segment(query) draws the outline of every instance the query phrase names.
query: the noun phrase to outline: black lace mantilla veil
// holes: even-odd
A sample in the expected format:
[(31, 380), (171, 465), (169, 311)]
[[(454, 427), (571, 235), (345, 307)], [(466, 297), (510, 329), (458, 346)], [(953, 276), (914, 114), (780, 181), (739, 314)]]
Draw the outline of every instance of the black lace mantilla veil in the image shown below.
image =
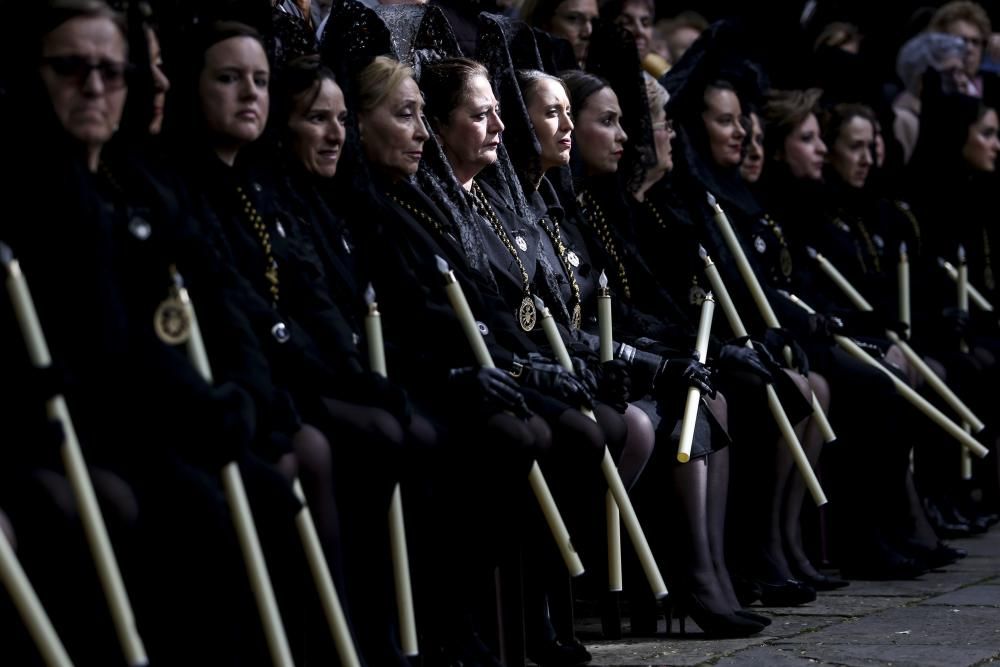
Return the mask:
[[(376, 11), (355, 0), (339, 0), (332, 9), (328, 26), (321, 40), (321, 56), (334, 70), (344, 89), (351, 120), (355, 127), (358, 98), (355, 75), (379, 55), (387, 55), (413, 67), (419, 81), (419, 71), (424, 63), (442, 58), (461, 55), (457, 41), (446, 18), (437, 7), (425, 5), (380, 6)], [(459, 184), (441, 147), (424, 117), (430, 136), (424, 146), (424, 155), (417, 173), (410, 182), (428, 197), (445, 213), (456, 230), (471, 267), (485, 276), (490, 283), (495, 284), (482, 237), (471, 202)], [(344, 156), (350, 155), (349, 166), (352, 184), (364, 191), (375, 181), (367, 168), (357, 138), (357, 132), (353, 132), (354, 138)]]
[(608, 81), (618, 98), (622, 111), (622, 126), (629, 138), (624, 147), (623, 172), (620, 177), (630, 191), (635, 191), (642, 185), (648, 168), (656, 164), (657, 159), (643, 71), (633, 37), (628, 31), (614, 23), (599, 21), (595, 25), (588, 50), (587, 71)]
[[(513, 207), (520, 218), (535, 225), (535, 214), (527, 202), (524, 191), (526, 187), (514, 166), (511, 156), (521, 164), (530, 164), (540, 176), (539, 157), (540, 147), (515, 75), (515, 70), (522, 68), (512, 57), (514, 51), (527, 61), (525, 68), (539, 69), (540, 61), (531, 28), (522, 22), (499, 15), (483, 12), (479, 17), (479, 32), (475, 58), (489, 70), (492, 88), (500, 103), (505, 128), (496, 163), (483, 171), (482, 175)], [(556, 276), (561, 269), (552, 266), (541, 249), (536, 253), (548, 291), (546, 298), (547, 305), (567, 324), (570, 320), (569, 310), (562, 300)], [(539, 244), (544, 243), (539, 234)]]
[[(712, 192), (723, 207), (734, 207), (748, 217), (762, 214), (761, 208), (740, 176), (738, 168), (722, 169), (710, 163), (708, 139), (701, 116), (704, 106), (704, 92), (709, 85), (720, 80), (732, 84), (743, 106), (758, 105), (767, 83), (761, 69), (747, 58), (752, 52), (751, 38), (740, 23), (721, 21), (715, 23), (696, 40), (680, 60), (662, 77), (661, 82), (671, 95), (667, 108), (668, 116), (673, 119), (676, 133), (674, 167), (672, 178), (689, 203), (705, 206), (704, 191)], [(716, 238), (716, 264), (727, 264), (733, 261), (721, 239)], [(717, 236), (714, 225), (707, 225), (703, 231), (710, 236)]]

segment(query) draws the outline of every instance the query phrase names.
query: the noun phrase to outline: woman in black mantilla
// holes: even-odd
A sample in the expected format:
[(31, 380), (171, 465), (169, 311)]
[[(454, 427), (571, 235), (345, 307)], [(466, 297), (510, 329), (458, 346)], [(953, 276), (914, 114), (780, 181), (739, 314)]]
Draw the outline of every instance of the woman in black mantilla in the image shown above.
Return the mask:
[[(212, 388), (198, 375), (159, 312), (170, 303), (174, 264), (221, 319), (204, 318), (206, 344), (227, 346), (249, 370), (261, 368), (241, 330), (227, 320), (225, 298), (214, 281), (213, 260), (194, 244), (184, 211), (174, 196), (144, 172), (117, 169), (105, 149), (119, 122), (129, 85), (122, 27), (102, 2), (66, 2), (42, 8), (33, 21), (13, 23), (40, 27), (31, 50), (46, 64), (29, 67), (32, 78), (39, 72), (51, 101), (34, 107), (32, 93), (20, 97), (19, 111), (30, 114), (16, 127), (35, 142), (23, 162), (20, 176), (32, 180), (41, 172), (54, 179), (51, 198), (32, 201), (33, 213), (54, 224), (5, 229), (2, 235), (13, 242), (28, 276), (53, 354), (66, 369), (66, 393), (88, 460), (110, 464), (133, 484), (135, 499), (122, 495), (104, 507), (139, 507), (141, 539), (119, 552), (141, 632), (152, 660), (172, 662), (191, 655), (189, 644), (179, 648), (172, 631), (180, 628), (204, 647), (202, 657), (210, 661), (250, 660), (265, 647), (245, 638), (259, 629), (248, 582), (234, 564), (240, 557), (217, 473), (223, 464), (240, 459), (250, 491), (271, 508), (264, 545), (285, 554), (280, 524), (290, 526), (298, 505), (287, 484), (245, 455), (256, 433), (252, 386), (222, 381)], [(109, 631), (96, 631), (76, 613), (72, 628), (85, 632), (88, 651), (101, 651)], [(140, 94), (130, 109), (141, 122), (120, 125), (148, 130), (150, 101)], [(80, 96), (101, 109), (93, 114), (70, 114)], [(74, 576), (62, 550), (50, 544), (46, 549), (59, 557), (59, 573)], [(92, 603), (84, 617), (100, 624)], [(14, 179), (6, 184), (23, 195), (23, 184)], [(79, 661), (109, 663), (114, 659), (81, 657)], [(94, 56), (102, 58), (100, 68), (88, 66)], [(25, 132), (33, 123), (44, 129), (39, 133)], [(39, 138), (52, 143), (40, 154)], [(22, 549), (31, 546), (22, 531)], [(53, 246), (53, 233), (62, 239)]]
[[(768, 352), (782, 358), (782, 348), (789, 344), (793, 354), (794, 369), (775, 370), (775, 380), (790, 384), (782, 399), (802, 442), (815, 463), (822, 440), (818, 426), (809, 420), (808, 400), (814, 391), (823, 406), (828, 395), (824, 378), (811, 372), (806, 355), (787, 329), (768, 329), (716, 226), (706, 195), (715, 196), (741, 237), (754, 239), (754, 245), (743, 247), (781, 321), (787, 327), (803, 320), (805, 315), (772, 288), (774, 271), (782, 278), (791, 267), (791, 253), (742, 182), (739, 172), (746, 132), (742, 123), (742, 99), (752, 99), (759, 91), (758, 71), (744, 60), (747, 48), (736, 29), (727, 24), (716, 24), (684, 57), (675, 72), (664, 79), (671, 96), (667, 111), (676, 124), (675, 165), (670, 185), (680, 206), (673, 205), (694, 222), (693, 232), (714, 260), (751, 336), (762, 336)], [(760, 587), (766, 604), (814, 599), (813, 586), (824, 588), (842, 583), (827, 581), (783, 542), (797, 542), (799, 512), (803, 490), (785, 444), (772, 426), (767, 410), (751, 397), (760, 395), (748, 385), (739, 396), (731, 386), (731, 421), (737, 440), (746, 443), (736, 450), (734, 496), (748, 500), (739, 507), (746, 513), (739, 525), (750, 528), (736, 540), (751, 547), (750, 557), (732, 565)], [(753, 485), (764, 479), (767, 491)], [(761, 264), (760, 256), (767, 252), (769, 261)], [(730, 327), (718, 321), (724, 332)]]
[[(389, 369), (426, 388), (420, 397), (443, 435), (445, 449), (434, 477), (436, 502), (458, 515), (453, 527), (434, 522), (425, 554), (434, 589), (415, 597), (429, 607), (417, 617), (426, 619), (424, 643), (433, 647), (432, 661), (467, 659), (495, 665), (486, 646), (477, 638), (472, 593), (484, 586), (517, 526), (523, 504), (529, 463), (547, 450), (552, 436), (544, 420), (528, 412), (519, 386), (509, 371), (519, 368), (521, 373), (579, 400), (587, 398), (584, 387), (550, 365), (545, 370), (517, 362), (509, 344), (525, 335), (498, 297), (480, 289), (481, 282), (465, 255), (456, 210), (446, 216), (443, 199), (433, 200), (413, 181), (429, 138), (422, 116), (423, 100), (410, 67), (381, 55), (360, 71), (354, 84), (361, 152), (338, 179), (351, 176), (354, 199), (347, 217), (360, 254), (368, 261), (385, 328)], [(462, 286), (497, 368), (480, 368), (445, 293), (435, 256), (443, 257)], [(461, 543), (447, 559), (429, 545), (456, 538), (447, 532), (461, 525)], [(436, 185), (428, 174), (422, 174), (428, 192)]]
[[(767, 163), (760, 184), (760, 195), (781, 227), (796, 259), (796, 291), (821, 312), (836, 314), (848, 332), (871, 344), (878, 355), (884, 351), (886, 363), (909, 380), (909, 367), (900, 350), (885, 339), (885, 329), (894, 327), (895, 299), (894, 278), (892, 293), (880, 285), (896, 273), (882, 268), (883, 256), (892, 256), (884, 244), (887, 234), (877, 217), (865, 217), (859, 205), (864, 195), (845, 196), (827, 195), (822, 180), (828, 149), (821, 136), (815, 105), (820, 91), (770, 91), (763, 111)], [(948, 558), (947, 549), (938, 546), (908, 479), (909, 444), (926, 436), (916, 431), (922, 421), (884, 380), (834, 347), (823, 336), (809, 336), (809, 330), (802, 332), (814, 362), (830, 379), (834, 392), (830, 417), (843, 441), (830, 447), (824, 463), (830, 487), (843, 510), (833, 509), (833, 551), (848, 576), (904, 577)], [(814, 246), (847, 274), (876, 305), (876, 313), (859, 313), (817, 268), (805, 249), (806, 242)], [(854, 474), (843, 467), (861, 451), (851, 449), (872, 441), (894, 443), (868, 454), (871, 465), (867, 472), (878, 475), (880, 495), (875, 499), (860, 491)], [(843, 166), (846, 178), (864, 182), (856, 167)], [(871, 552), (877, 555), (860, 566), (858, 552)], [(862, 509), (873, 505), (881, 508), (878, 516)], [(844, 142), (837, 136), (839, 153), (844, 153)], [(868, 138), (873, 137), (873, 125), (867, 124)], [(857, 420), (857, 414), (868, 414), (868, 419)]]
[[(622, 111), (616, 91), (603, 79), (587, 73), (567, 72), (562, 75), (568, 86), (575, 120), (574, 141), (579, 151), (582, 218), (589, 237), (592, 256), (610, 268), (611, 283), (615, 288), (615, 300), (624, 307), (616, 321), (616, 328), (640, 337), (635, 344), (646, 348), (651, 338), (659, 341), (649, 350), (686, 360), (672, 350), (691, 350), (694, 325), (664, 291), (658, 299), (639, 304), (634, 290), (652, 290), (648, 281), (656, 281), (639, 257), (634, 238), (634, 220), (616, 176), (627, 138), (621, 126)], [(673, 506), (678, 511), (670, 513), (690, 540), (685, 552), (670, 564), (682, 593), (680, 612), (691, 613), (707, 633), (734, 636), (758, 633), (767, 620), (763, 617), (748, 617), (732, 590), (727, 567), (721, 557), (721, 538), (725, 517), (724, 504), (710, 501), (726, 497), (718, 488), (728, 484), (726, 466), (728, 437), (722, 427), (704, 433), (692, 464), (675, 465), (674, 433), (685, 383), (671, 383), (669, 392), (653, 394), (659, 399), (649, 413), (658, 427), (659, 445), (651, 463), (666, 467), (662, 474), (646, 473), (647, 480), (673, 478), (672, 496), (664, 498), (661, 491), (639, 481), (652, 507)], [(720, 398), (712, 405), (721, 426), (727, 422), (726, 408)], [(771, 377), (758, 358), (746, 354), (743, 361)], [(649, 109), (634, 101), (628, 105), (648, 118)], [(643, 80), (637, 64), (633, 82)], [(695, 379), (684, 371), (680, 376), (689, 383)], [(710, 494), (709, 482), (717, 488)], [(715, 462), (721, 465), (709, 473)]]
[[(189, 132), (184, 143), (204, 141), (177, 160), (200, 207), (205, 236), (216, 245), (224, 261), (241, 277), (240, 305), (265, 345), (278, 388), (289, 393), (303, 422), (290, 441), (307, 497), (321, 520), (319, 528), (334, 566), (337, 541), (345, 547), (346, 600), (357, 621), (361, 653), (370, 661), (385, 664), (403, 663), (396, 644), (394, 597), (391, 590), (388, 536), (383, 524), (393, 486), (404, 471), (416, 471), (404, 458), (414, 446), (426, 443), (422, 419), (415, 417), (405, 390), (367, 369), (358, 344), (361, 335), (344, 304), (336, 301), (306, 227), (282, 199), (278, 178), (253, 150), (269, 115), (270, 68), (259, 34), (241, 23), (213, 22), (196, 33), (185, 80), (175, 82), (189, 104)], [(336, 506), (351, 507), (351, 512), (337, 514)]]
[[(559, 319), (570, 328), (572, 318), (556, 283), (556, 271), (563, 274), (562, 260), (551, 244), (551, 239), (535, 221), (520, 189), (519, 179), (506, 161), (498, 136), (503, 128), (486, 68), (467, 59), (448, 59), (425, 65), (421, 80), (428, 104), (428, 115), (456, 180), (470, 199), (476, 214), (472, 221), (481, 237), (489, 263), (481, 278), (494, 282), (510, 313), (517, 308), (518, 325), (537, 348), (551, 356), (551, 347), (534, 320), (533, 306), (525, 319), (524, 301), (531, 303), (536, 295), (544, 296), (550, 308), (561, 313)], [(593, 427), (572, 403), (528, 399), (554, 426), (555, 439), (548, 469), (562, 505), (577, 508), (570, 513), (578, 546), (598, 542), (593, 517), (600, 515), (598, 488), (603, 488), (589, 455), (580, 456), (579, 437), (592, 437), (581, 426)], [(573, 361), (577, 374), (601, 400), (594, 406), (602, 438), (617, 456), (623, 448), (627, 426), (618, 411), (624, 412), (626, 396), (620, 365), (601, 366), (589, 349), (590, 365), (577, 355)], [(528, 635), (534, 651), (546, 639), (533, 632)], [(648, 452), (652, 443), (640, 443), (639, 447)], [(491, 171), (493, 178), (487, 181), (485, 168)], [(572, 633), (562, 639), (572, 643)], [(595, 545), (591, 553), (602, 553)], [(629, 472), (633, 479), (638, 470)]]
[[(557, 275), (558, 298), (565, 304), (563, 322), (578, 349), (585, 349), (596, 341), (596, 270), (587, 244), (601, 244), (580, 216), (567, 178), (560, 185), (571, 193), (565, 196), (566, 208), (546, 175), (560, 176), (571, 157), (573, 123), (567, 86), (561, 79), (538, 70), (517, 70), (517, 88), (504, 90), (508, 65), (493, 53), (494, 72), (505, 95), (503, 107), (512, 127), (503, 135), (517, 165), (517, 175), (543, 231), (543, 250), (551, 256), (550, 263), (563, 269)], [(646, 338), (636, 350), (635, 328), (646, 334), (655, 318), (645, 315), (616, 294), (615, 332), (618, 340), (629, 342), (616, 344), (619, 360), (629, 358), (631, 375), (635, 377), (631, 393), (639, 399), (629, 410), (644, 410), (641, 420), (630, 422), (630, 432), (639, 427), (643, 438), (625, 449), (620, 466), (627, 483), (635, 482), (652, 452), (646, 443), (656, 437), (652, 423), (656, 423), (662, 440), (660, 461), (676, 451), (670, 431), (678, 420), (683, 391), (692, 384), (712, 395), (707, 369), (692, 358)], [(633, 634), (655, 633), (656, 615), (645, 587), (630, 587)], [(664, 501), (659, 491), (644, 508), (639, 506), (654, 541), (660, 541), (669, 530), (662, 530)], [(698, 430), (692, 453), (695, 460), (705, 456), (726, 440), (720, 429), (713, 434), (705, 419)], [(707, 632), (722, 634), (754, 632), (755, 623), (737, 623), (731, 627), (699, 613)], [(510, 53), (509, 59), (537, 66), (538, 57), (519, 40), (516, 31), (508, 49), (504, 43), (499, 48)], [(645, 474), (639, 486), (647, 490), (659, 488), (663, 479), (677, 476), (673, 467), (666, 471), (658, 468)], [(583, 316), (575, 324), (571, 309), (581, 305)], [(672, 545), (664, 541), (656, 546), (658, 554), (670, 550)], [(697, 539), (705, 534), (692, 527), (692, 542), (708, 543)], [(707, 488), (694, 483), (688, 486), (691, 490)], [(657, 325), (661, 331), (670, 328), (666, 322)]]
[[(994, 79), (987, 79), (986, 94), (982, 100), (960, 95), (942, 93), (938, 75), (929, 71), (925, 76), (922, 118), (929, 123), (926, 135), (922, 132), (909, 167), (910, 202), (924, 232), (926, 294), (914, 294), (914, 305), (926, 330), (914, 329), (915, 338), (925, 337), (931, 355), (944, 364), (951, 379), (968, 387), (961, 395), (979, 406), (974, 408), (992, 429), (992, 408), (985, 400), (994, 385), (1000, 349), (995, 318), (973, 307), (969, 314), (957, 310), (954, 286), (937, 263), (938, 256), (957, 264), (957, 247), (962, 244), (967, 256), (969, 283), (978, 288), (993, 305), (999, 302), (1000, 290), (997, 286), (995, 250), (1000, 236), (984, 212), (992, 206), (997, 179), (996, 162), (998, 148), (998, 104)], [(988, 513), (995, 513), (1000, 495), (995, 484), (997, 473), (993, 465), (977, 469), (974, 484), (982, 487), (990, 505)], [(958, 341), (964, 338), (972, 352), (968, 354), (957, 353)], [(995, 439), (985, 463), (994, 462)], [(977, 511), (964, 501), (962, 511)]]

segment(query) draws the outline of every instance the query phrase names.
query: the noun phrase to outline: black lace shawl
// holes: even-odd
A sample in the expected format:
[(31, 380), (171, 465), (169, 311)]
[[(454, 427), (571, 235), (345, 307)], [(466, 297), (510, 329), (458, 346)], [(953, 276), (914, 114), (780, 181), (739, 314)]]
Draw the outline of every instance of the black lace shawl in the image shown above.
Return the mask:
[(617, 95), (622, 111), (622, 126), (629, 138), (624, 147), (624, 155), (619, 167), (620, 178), (629, 190), (634, 192), (642, 185), (648, 168), (656, 164), (657, 158), (643, 72), (633, 36), (625, 29), (613, 23), (598, 21), (595, 25), (588, 50), (587, 71), (607, 80)]

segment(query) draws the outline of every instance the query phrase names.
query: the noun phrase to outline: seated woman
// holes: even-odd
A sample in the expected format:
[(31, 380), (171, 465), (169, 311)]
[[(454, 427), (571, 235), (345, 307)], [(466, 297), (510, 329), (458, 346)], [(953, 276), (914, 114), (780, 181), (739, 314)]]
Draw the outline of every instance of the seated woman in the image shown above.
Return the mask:
[[(300, 469), (306, 495), (317, 513), (328, 556), (337, 570), (336, 544), (344, 545), (346, 600), (358, 623), (360, 651), (369, 660), (386, 664), (402, 663), (396, 643), (394, 598), (391, 588), (388, 535), (385, 523), (391, 492), (402, 471), (411, 469), (400, 458), (411, 444), (427, 444), (421, 438), (426, 433), (403, 388), (367, 370), (359, 349), (360, 329), (329, 291), (329, 284), (307, 231), (310, 221), (294, 214), (283, 198), (277, 175), (252, 152), (268, 120), (270, 68), (259, 34), (244, 24), (221, 21), (204, 26), (193, 41), (186, 77), (174, 82), (188, 113), (186, 134), (178, 144), (188, 149), (175, 160), (200, 211), (203, 233), (237, 277), (239, 306), (265, 347), (277, 389), (290, 396), (303, 424), (293, 432), (288, 450), (271, 453), (289, 475), (288, 462)], [(351, 512), (336, 514), (336, 506), (351, 506)]]
[[(675, 588), (683, 592), (681, 612), (690, 612), (701, 628), (710, 635), (735, 636), (758, 633), (768, 619), (743, 611), (732, 590), (722, 555), (721, 531), (725, 521), (725, 503), (715, 504), (728, 484), (725, 403), (721, 397), (707, 398), (709, 407), (689, 464), (676, 464), (676, 427), (686, 383), (699, 387), (690, 356), (668, 350), (690, 350), (692, 330), (690, 322), (663, 291), (658, 299), (640, 299), (639, 294), (654, 291), (655, 278), (644, 271), (635, 249), (633, 231), (636, 218), (625, 200), (614, 199), (616, 175), (625, 135), (620, 126), (621, 113), (616, 93), (604, 80), (589, 74), (571, 72), (562, 74), (570, 92), (568, 100), (575, 112), (575, 137), (585, 177), (581, 179), (584, 221), (593, 258), (611, 268), (616, 301), (621, 303), (615, 329), (636, 337), (636, 346), (649, 347), (650, 337), (662, 341), (648, 349), (674, 357), (665, 363), (667, 370), (677, 366), (679, 373), (668, 383), (669, 372), (654, 380), (652, 396), (637, 403), (649, 414), (657, 430), (657, 448), (653, 458), (657, 472), (647, 472), (648, 480), (671, 478), (674, 496), (666, 498), (647, 485), (645, 494), (659, 506), (675, 507), (671, 514), (688, 540), (684, 554), (674, 555)], [(655, 148), (659, 165), (670, 165), (670, 152), (661, 140)], [(659, 111), (645, 109), (662, 123), (659, 134), (669, 138), (661, 101)], [(662, 176), (664, 166), (654, 166), (650, 171)]]
[[(835, 537), (831, 541), (834, 558), (847, 578), (911, 578), (927, 567), (905, 543), (912, 529), (905, 480), (909, 441), (896, 433), (910, 409), (877, 371), (850, 358), (833, 345), (820, 320), (811, 321), (790, 320), (790, 329), (804, 344), (816, 369), (830, 379), (833, 395), (830, 417), (839, 437), (823, 458), (829, 491), (841, 499), (832, 521)], [(768, 214), (768, 226), (757, 231), (769, 246), (787, 247), (789, 260), (783, 265), (788, 271), (771, 270), (771, 285), (785, 285), (822, 313), (840, 313), (852, 334), (874, 336), (872, 343), (878, 345), (888, 320), (857, 313), (819, 272), (807, 251), (807, 244), (818, 245), (821, 252), (838, 255), (833, 246), (821, 240), (833, 227), (822, 221), (822, 177), (827, 151), (815, 112), (819, 91), (770, 91), (763, 110), (766, 165), (756, 193)], [(893, 443), (893, 447), (880, 447), (870, 471), (879, 470), (893, 480), (891, 488), (882, 481), (880, 499), (864, 499), (846, 466), (853, 450), (873, 438), (872, 428), (885, 435), (872, 441)], [(791, 549), (806, 572), (811, 567), (800, 548)], [(901, 524), (891, 517), (905, 516), (907, 527), (890, 534), (889, 527)], [(906, 366), (899, 350), (890, 350), (890, 359)], [(878, 518), (862, 508), (873, 503), (881, 509)], [(857, 420), (858, 413), (870, 412), (875, 405), (880, 407), (869, 419)], [(888, 340), (880, 348), (889, 349)]]
[[(971, 406), (989, 425), (992, 411), (986, 398), (997, 369), (998, 349), (996, 324), (982, 311), (964, 313), (957, 310), (954, 287), (937, 264), (939, 257), (956, 265), (959, 244), (966, 252), (970, 285), (976, 286), (992, 304), (1000, 299), (990, 249), (995, 246), (995, 232), (983, 221), (980, 207), (990, 205), (998, 151), (998, 110), (991, 96), (981, 99), (943, 93), (937, 76), (930, 72), (925, 78), (923, 120), (932, 131), (921, 135), (908, 172), (909, 199), (923, 233), (925, 291), (915, 302), (914, 319), (922, 323), (913, 332), (931, 356), (943, 363), (956, 387), (968, 387), (959, 394), (969, 400)], [(998, 508), (997, 474), (990, 455), (976, 473), (974, 485), (980, 487), (989, 501), (981, 511), (961, 500), (958, 516), (949, 506), (955, 500), (938, 499), (953, 531), (967, 512), (985, 514), (984, 519), (969, 529), (979, 533)], [(947, 203), (933, 193), (954, 192), (954, 200)], [(958, 351), (963, 338), (970, 351), (967, 355)]]
[[(442, 435), (443, 452), (432, 475), (435, 507), (458, 514), (450, 527), (431, 521), (436, 538), (455, 540), (454, 526), (461, 526), (462, 549), (446, 550), (456, 557), (443, 559), (439, 550), (430, 548), (439, 539), (426, 539), (427, 585), (436, 585), (421, 596), (418, 582), (418, 617), (426, 618), (426, 641), (441, 661), (461, 659), (495, 665), (476, 631), (473, 592), (493, 581), (493, 568), (509, 552), (511, 535), (523, 513), (510, 509), (523, 506), (529, 465), (547, 450), (553, 434), (544, 420), (528, 411), (522, 391), (544, 386), (575, 404), (589, 399), (585, 387), (554, 365), (530, 360), (519, 346), (517, 358), (510, 348), (524, 333), (498, 297), (479, 288), (482, 284), (465, 253), (459, 213), (444, 214), (439, 203), (414, 184), (428, 136), (422, 118), (423, 100), (410, 68), (381, 55), (359, 70), (356, 80), (359, 140), (358, 152), (337, 169), (350, 197), (342, 201), (358, 255), (370, 273), (384, 321), (390, 373), (426, 389), (417, 398)], [(461, 285), (497, 368), (480, 368), (442, 286), (443, 278), (434, 256), (444, 259)], [(534, 511), (522, 518), (535, 523)], [(511, 370), (520, 374), (521, 387), (512, 375)], [(431, 180), (426, 191), (434, 192)]]
[[(119, 552), (140, 630), (153, 662), (181, 660), (173, 631), (178, 629), (205, 648), (199, 657), (212, 662), (240, 659), (263, 647), (252, 641), (229, 641), (259, 630), (248, 581), (240, 568), (236, 537), (217, 475), (221, 466), (241, 458), (248, 488), (268, 493), (263, 503), (273, 508), (265, 520), (290, 527), (298, 505), (287, 484), (258, 467), (245, 453), (255, 434), (256, 411), (247, 387), (223, 381), (213, 388), (194, 370), (177, 338), (176, 320), (162, 315), (175, 305), (173, 265), (189, 277), (211, 274), (204, 256), (184, 244), (187, 221), (174, 200), (135, 173), (119, 179), (106, 162), (108, 144), (121, 123), (129, 84), (140, 79), (126, 76), (128, 54), (122, 20), (103, 3), (83, 1), (46, 5), (24, 25), (31, 25), (32, 52), (45, 56), (41, 67), (29, 66), (15, 85), (23, 92), (18, 135), (5, 138), (12, 155), (21, 155), (22, 171), (7, 183), (10, 203), (23, 201), (24, 186), (45, 172), (54, 178), (51, 198), (31, 203), (32, 215), (42, 215), (46, 224), (21, 225), (5, 221), (0, 237), (12, 243), (29, 279), (51, 350), (63, 370), (39, 385), (38, 400), (64, 392), (87, 460), (112, 469), (129, 483), (107, 486), (95, 475), (97, 489), (113, 488), (116, 497), (103, 498), (113, 537), (118, 524), (140, 517), (136, 532), (128, 534), (130, 547)], [(87, 614), (74, 613), (64, 640), (78, 662), (119, 662), (105, 654), (113, 637), (99, 605), (89, 604)], [(75, 581), (58, 591), (59, 604), (75, 604), (91, 595), (88, 576), (77, 573), (73, 541), (59, 545), (61, 531), (46, 529), (40, 552), (59, 559), (57, 572)], [(238, 324), (216, 329), (207, 315), (205, 337), (210, 348), (223, 336), (232, 352), (250, 350)], [(48, 474), (61, 511), (74, 523), (78, 514), (64, 481)], [(226, 324), (226, 302), (207, 282), (199, 282), (199, 293)], [(32, 531), (18, 529), (24, 554), (34, 548)], [(133, 111), (146, 116), (152, 105), (138, 96)], [(249, 353), (241, 361), (253, 369), (260, 359)], [(51, 242), (53, 233), (67, 241), (57, 248)], [(264, 543), (282, 551), (281, 537)], [(81, 598), (66, 593), (82, 585)], [(31, 136), (31, 147), (19, 143)], [(78, 113), (83, 105), (94, 113)]]

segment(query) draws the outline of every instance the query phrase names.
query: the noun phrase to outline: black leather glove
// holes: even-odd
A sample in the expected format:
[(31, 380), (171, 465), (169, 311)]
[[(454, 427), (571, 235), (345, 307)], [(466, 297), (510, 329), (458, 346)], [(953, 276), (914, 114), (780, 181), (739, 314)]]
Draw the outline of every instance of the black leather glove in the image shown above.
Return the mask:
[(519, 374), (514, 372), (524, 386), (531, 387), (565, 402), (570, 405), (593, 408), (593, 396), (583, 383), (559, 365), (551, 362), (539, 355), (530, 355), (528, 360), (516, 359), (515, 363), (521, 366)]
[(773, 382), (773, 376), (768, 364), (756, 350), (745, 345), (746, 337), (725, 343), (721, 348), (718, 357), (718, 368), (725, 369), (747, 371), (756, 375), (766, 382)]
[(619, 358), (594, 366), (597, 384), (596, 397), (602, 402), (611, 406), (620, 413), (624, 413), (627, 408), (631, 392), (631, 377), (626, 363)]
[(816, 313), (808, 316), (808, 324), (810, 334), (824, 340), (829, 340), (835, 335), (846, 335), (844, 322), (841, 318), (835, 315)]
[(781, 328), (768, 328), (765, 332), (763, 343), (774, 358), (784, 360), (784, 349), (787, 345), (791, 351), (791, 365), (802, 374), (807, 375), (809, 371), (809, 365), (808, 358), (805, 352), (788, 330)]
[(943, 310), (941, 314), (942, 327), (943, 333), (956, 339), (964, 338), (968, 333), (970, 329), (971, 319), (968, 311), (954, 307), (950, 307)]
[(691, 386), (696, 388), (703, 393), (715, 399), (716, 391), (711, 382), (711, 371), (693, 355), (692, 358), (670, 358), (664, 364), (660, 377), (668, 376), (681, 379)]
[[(390, 381), (378, 373), (370, 372), (364, 372), (352, 388), (358, 402), (367, 404), (384, 409), (390, 413), (404, 426), (409, 425), (412, 417), (412, 407), (406, 391), (403, 387)], [(347, 398), (348, 402), (355, 398)]]
[(477, 397), (471, 400), (485, 407), (497, 410), (508, 410), (523, 418), (530, 416), (530, 412), (517, 384), (509, 374), (497, 368), (472, 367), (450, 369), (448, 376), (449, 382), (462, 396)]

